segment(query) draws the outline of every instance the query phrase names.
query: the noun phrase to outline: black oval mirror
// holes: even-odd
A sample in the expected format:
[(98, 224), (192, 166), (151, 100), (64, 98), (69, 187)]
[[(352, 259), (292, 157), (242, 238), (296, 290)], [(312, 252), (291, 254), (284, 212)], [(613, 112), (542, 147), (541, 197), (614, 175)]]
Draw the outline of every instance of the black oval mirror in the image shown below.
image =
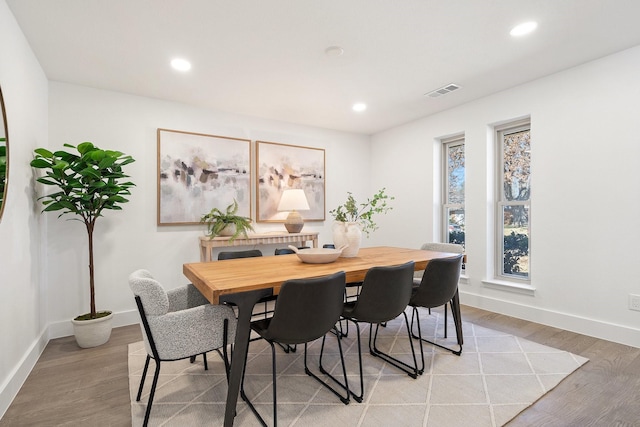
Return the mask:
[(1, 87), (0, 89), (0, 109), (2, 116), (2, 125), (0, 128), (0, 220), (2, 217), (6, 199), (8, 185), (7, 185), (9, 161), (8, 132), (6, 114)]

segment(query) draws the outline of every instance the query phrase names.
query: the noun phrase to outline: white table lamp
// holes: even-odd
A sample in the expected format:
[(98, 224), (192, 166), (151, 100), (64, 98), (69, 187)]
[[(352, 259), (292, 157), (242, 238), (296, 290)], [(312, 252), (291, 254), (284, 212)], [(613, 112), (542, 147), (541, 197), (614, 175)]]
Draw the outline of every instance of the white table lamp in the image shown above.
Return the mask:
[(304, 225), (304, 220), (298, 211), (303, 210), (309, 210), (310, 208), (305, 194), (302, 189), (289, 189), (283, 191), (277, 210), (280, 211), (290, 211), (290, 212), (285, 221), (285, 227), (289, 233), (299, 233), (302, 229)]

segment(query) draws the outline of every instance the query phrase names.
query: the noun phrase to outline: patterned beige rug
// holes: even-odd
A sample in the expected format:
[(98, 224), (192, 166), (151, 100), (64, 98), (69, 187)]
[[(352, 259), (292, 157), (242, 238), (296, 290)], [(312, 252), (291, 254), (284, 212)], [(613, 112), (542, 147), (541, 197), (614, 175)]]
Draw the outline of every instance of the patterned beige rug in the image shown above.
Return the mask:
[[(460, 357), (425, 343), (425, 374), (414, 380), (365, 351), (363, 358), (365, 373), (365, 400), (344, 405), (331, 393), (304, 373), (302, 348), (295, 353), (286, 354), (278, 348), (278, 421), (281, 426), (474, 426), (502, 426), (554, 387), (589, 359), (469, 323), (464, 323), (464, 350)], [(163, 363), (149, 426), (218, 426), (223, 424), (226, 386), (223, 364), (215, 353), (209, 353), (209, 371), (204, 371), (201, 357), (192, 365), (188, 360)], [(272, 426), (271, 357), (269, 346), (262, 340), (250, 344), (245, 387), (248, 395), (268, 423)], [(129, 372), (133, 427), (142, 425), (154, 366), (152, 361), (140, 403), (135, 400), (146, 353), (140, 341), (129, 346)], [(410, 349), (403, 324), (398, 317), (379, 333), (379, 348), (402, 358), (410, 359)], [(357, 348), (352, 325), (349, 334), (342, 342), (347, 351), (347, 370), (351, 384), (358, 387)], [(424, 336), (442, 336), (441, 314), (437, 313), (428, 316), (424, 312), (422, 326)], [(240, 400), (234, 426), (259, 426), (258, 421), (245, 403)], [(329, 336), (323, 364), (333, 367), (333, 373), (340, 374), (335, 336)], [(317, 369), (319, 341), (309, 346), (311, 369)], [(437, 340), (448, 345), (454, 343), (455, 331), (451, 323), (449, 330), (449, 340)], [(363, 328), (362, 337), (365, 347), (368, 339), (368, 328)]]

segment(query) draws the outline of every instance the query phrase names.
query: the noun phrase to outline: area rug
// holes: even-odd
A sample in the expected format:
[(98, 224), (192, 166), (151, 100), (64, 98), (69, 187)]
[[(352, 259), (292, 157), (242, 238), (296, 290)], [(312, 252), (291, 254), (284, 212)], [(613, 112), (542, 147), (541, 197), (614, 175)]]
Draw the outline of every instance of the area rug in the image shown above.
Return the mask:
[[(363, 357), (365, 376), (365, 400), (344, 405), (330, 392), (304, 373), (302, 349), (289, 354), (277, 349), (278, 393), (278, 424), (282, 426), (457, 426), (502, 426), (553, 388), (589, 359), (470, 323), (463, 322), (465, 344), (461, 357), (425, 343), (425, 373), (415, 380), (365, 351)], [(192, 364), (187, 360), (163, 363), (149, 422), (149, 426), (219, 426), (223, 424), (226, 387), (223, 363), (215, 352), (208, 355), (209, 370), (205, 372), (201, 356)], [(271, 357), (270, 347), (263, 341), (254, 341), (249, 348), (245, 388), (249, 397), (267, 422), (272, 426)], [(134, 401), (146, 355), (143, 342), (129, 345), (129, 376), (133, 426), (142, 426), (153, 373), (152, 360), (141, 402)], [(411, 354), (404, 323), (401, 316), (379, 331), (379, 348), (405, 360), (410, 360)], [(349, 383), (358, 388), (357, 347), (353, 323), (347, 337), (342, 341), (346, 354)], [(430, 316), (424, 311), (421, 322), (423, 335), (429, 339), (443, 336), (442, 312), (433, 312)], [(334, 374), (341, 375), (335, 336), (329, 336), (322, 365), (331, 367)], [(234, 426), (257, 426), (261, 425), (245, 403), (239, 400)], [(312, 369), (317, 368), (320, 340), (309, 345), (309, 362)], [(455, 346), (455, 328), (450, 323), (448, 339), (435, 338), (441, 344)], [(364, 326), (361, 335), (365, 349), (370, 329)]]

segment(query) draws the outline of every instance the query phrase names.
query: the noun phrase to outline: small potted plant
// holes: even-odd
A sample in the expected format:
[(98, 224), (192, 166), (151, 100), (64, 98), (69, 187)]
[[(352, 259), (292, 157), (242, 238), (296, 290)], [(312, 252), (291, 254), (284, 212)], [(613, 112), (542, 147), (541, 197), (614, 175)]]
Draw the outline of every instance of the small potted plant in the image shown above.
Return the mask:
[(216, 207), (201, 217), (200, 222), (207, 224), (207, 237), (212, 238), (219, 236), (230, 236), (230, 243), (242, 234), (247, 237), (247, 231), (253, 231), (250, 218), (237, 215), (238, 207), (237, 201), (234, 199), (233, 203), (228, 206), (224, 213)]
[(351, 192), (348, 192), (347, 202), (328, 212), (334, 217), (335, 221), (333, 228), (333, 236), (334, 244), (338, 247), (348, 245), (342, 252), (342, 257), (356, 257), (360, 245), (362, 232), (366, 232), (367, 236), (378, 227), (373, 218), (375, 214), (384, 214), (393, 208), (387, 203), (395, 199), (385, 193), (386, 188), (382, 188), (364, 203), (357, 203)]
[(133, 158), (118, 151), (100, 149), (89, 142), (83, 142), (76, 147), (65, 143), (65, 147), (73, 148), (78, 153), (61, 150), (53, 152), (43, 148), (34, 149), (35, 157), (30, 163), (33, 168), (45, 170), (45, 175), (37, 178), (37, 183), (57, 187), (57, 191), (39, 198), (45, 207), (42, 212), (59, 211), (58, 217), (68, 214), (77, 215), (74, 219), (84, 223), (88, 237), (89, 265), (90, 311), (73, 319), (75, 337), (80, 347), (95, 347), (108, 341), (111, 331), (111, 322), (113, 315), (111, 311), (97, 311), (95, 299), (94, 256), (93, 235), (97, 219), (102, 216), (104, 210), (121, 210), (121, 204), (129, 201), (124, 196), (130, 195), (130, 188), (136, 184), (126, 180), (129, 176), (123, 173), (122, 167), (133, 162)]

